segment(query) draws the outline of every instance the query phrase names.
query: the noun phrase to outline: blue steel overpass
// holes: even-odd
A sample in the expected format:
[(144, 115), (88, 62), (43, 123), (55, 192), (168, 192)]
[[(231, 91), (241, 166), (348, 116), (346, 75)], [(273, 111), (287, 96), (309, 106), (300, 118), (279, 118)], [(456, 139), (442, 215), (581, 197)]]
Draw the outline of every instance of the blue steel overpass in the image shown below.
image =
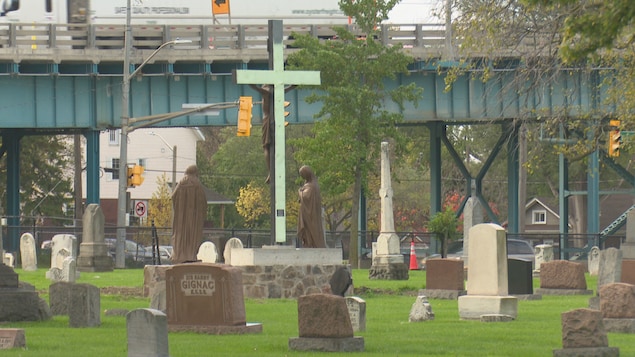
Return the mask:
[[(503, 148), (507, 150), (509, 211), (508, 232), (517, 233), (519, 224), (518, 183), (518, 127), (522, 120), (553, 115), (602, 119), (611, 115), (613, 109), (602, 104), (607, 92), (599, 85), (606, 74), (600, 70), (568, 70), (555, 73), (551, 82), (518, 84), (516, 69), (522, 64), (517, 55), (507, 53), (504, 67), (491, 68), (491, 79), (484, 83), (471, 71), (457, 79), (450, 90), (446, 91), (446, 73), (442, 70), (457, 64), (443, 60), (449, 38), (441, 25), (416, 24), (405, 26), (382, 26), (380, 40), (387, 45), (399, 43), (416, 59), (409, 74), (388, 82), (388, 88), (411, 82), (424, 89), (423, 96), (417, 106), (411, 105), (403, 109), (406, 124), (427, 126), (430, 130), (431, 210), (435, 212), (441, 209), (441, 148), (446, 147), (466, 179), (466, 196), (474, 195), (489, 209), (481, 190), (482, 180), (492, 162)], [(103, 130), (121, 127), (124, 29), (122, 25), (30, 24), (0, 24), (0, 112), (2, 116), (2, 152), (7, 158), (7, 213), (10, 227), (19, 226), (19, 154), (21, 138), (28, 135), (65, 134), (81, 134), (86, 138), (87, 204), (99, 202), (99, 133)], [(242, 95), (258, 95), (248, 87), (233, 84), (231, 72), (237, 69), (266, 69), (268, 61), (266, 46), (267, 26), (263, 25), (133, 26), (133, 49), (130, 56), (131, 72), (165, 42), (179, 38), (193, 41), (185, 45), (174, 45), (157, 53), (131, 81), (130, 111), (133, 118), (181, 111), (184, 104), (234, 102)], [(487, 123), (501, 126), (500, 138), (480, 172), (474, 177), (467, 170), (445, 134), (448, 125)], [(214, 116), (184, 116), (154, 124), (155, 127), (212, 126), (235, 126), (237, 116), (236, 109), (227, 109)], [(606, 159), (602, 151), (590, 155), (588, 233), (600, 233), (598, 176), (599, 160)], [(291, 124), (313, 122), (320, 104), (308, 104), (303, 100), (310, 92), (309, 88), (288, 92), (286, 99), (291, 102), (291, 114), (287, 119)], [(285, 37), (295, 33), (311, 34), (327, 41), (334, 35), (333, 29), (324, 25), (284, 25)], [(10, 232), (10, 249), (17, 247), (17, 232)], [(566, 199), (561, 198), (561, 217), (567, 217)], [(563, 192), (568, 191), (566, 175), (562, 175), (560, 184)], [(285, 56), (295, 50), (289, 37)], [(489, 210), (490, 220), (497, 222), (497, 217)], [(631, 183), (635, 181), (624, 169)], [(566, 223), (560, 228), (566, 233)]]

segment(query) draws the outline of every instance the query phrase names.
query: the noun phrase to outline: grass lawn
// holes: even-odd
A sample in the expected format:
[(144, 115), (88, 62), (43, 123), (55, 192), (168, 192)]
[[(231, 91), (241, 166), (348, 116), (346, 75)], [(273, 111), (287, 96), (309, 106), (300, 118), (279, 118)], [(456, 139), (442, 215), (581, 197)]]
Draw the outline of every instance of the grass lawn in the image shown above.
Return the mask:
[[(459, 319), (457, 300), (430, 300), (435, 320), (409, 324), (408, 317), (417, 290), (425, 286), (425, 271), (411, 271), (408, 281), (368, 280), (368, 270), (355, 270), (353, 276), (355, 288), (365, 287), (364, 294), (358, 295), (367, 303), (367, 329), (355, 335), (364, 337), (365, 351), (360, 353), (313, 353), (289, 351), (288, 338), (298, 336), (296, 299), (275, 299), (265, 300), (245, 299), (247, 322), (263, 323), (263, 332), (259, 334), (218, 336), (182, 332), (169, 334), (170, 355), (175, 357), (196, 356), (314, 356), (318, 355), (339, 356), (552, 356), (552, 349), (561, 349), (561, 313), (572, 309), (588, 307), (589, 296), (544, 296), (541, 300), (519, 301), (517, 320), (504, 323), (482, 323), (478, 321), (463, 321)], [(25, 328), (28, 349), (2, 350), (1, 356), (65, 356), (127, 356), (126, 317), (102, 315), (100, 328), (68, 328), (68, 317), (54, 317), (51, 321), (39, 322), (5, 323), (2, 327)], [(88, 283), (100, 287), (141, 287), (143, 282), (143, 269), (129, 269), (103, 273), (81, 273), (80, 283)], [(101, 294), (101, 309), (132, 309), (149, 307), (149, 299), (135, 295), (111, 295)], [(621, 356), (635, 356), (635, 335), (609, 333), (609, 346), (619, 348)], [(47, 294), (49, 281), (45, 279), (45, 268), (29, 273), (16, 268), (21, 280), (35, 285), (44, 299), (48, 300)], [(588, 289), (596, 289), (596, 277), (587, 277)], [(540, 286), (535, 279), (534, 288)]]

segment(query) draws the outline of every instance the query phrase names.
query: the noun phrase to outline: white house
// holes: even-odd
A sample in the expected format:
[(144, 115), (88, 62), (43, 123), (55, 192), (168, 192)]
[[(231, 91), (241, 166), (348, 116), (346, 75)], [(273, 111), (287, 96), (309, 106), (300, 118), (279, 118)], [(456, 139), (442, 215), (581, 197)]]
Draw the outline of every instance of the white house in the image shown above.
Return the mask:
[[(201, 131), (197, 128), (176, 128), (149, 128), (137, 129), (128, 134), (128, 148), (127, 153), (129, 166), (136, 164), (143, 166), (145, 170), (143, 174), (144, 182), (139, 186), (128, 189), (131, 202), (151, 199), (153, 193), (157, 191), (157, 180), (164, 173), (170, 183), (175, 174), (177, 182), (182, 178), (187, 167), (196, 163), (196, 150), (197, 142), (205, 139)], [(107, 224), (116, 224), (118, 189), (118, 172), (120, 152), (120, 129), (103, 131), (100, 135), (100, 204), (104, 213)], [(172, 172), (174, 160), (176, 160), (176, 172)], [(176, 156), (173, 154), (176, 149)]]

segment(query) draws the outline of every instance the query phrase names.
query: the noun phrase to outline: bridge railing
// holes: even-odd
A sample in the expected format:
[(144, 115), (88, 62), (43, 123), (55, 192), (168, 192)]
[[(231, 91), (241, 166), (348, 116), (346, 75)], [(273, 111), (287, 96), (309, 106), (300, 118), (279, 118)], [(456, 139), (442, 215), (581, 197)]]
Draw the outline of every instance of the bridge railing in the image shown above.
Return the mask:
[[(123, 50), (125, 27), (121, 24), (114, 25), (92, 24), (44, 24), (6, 23), (0, 25), (0, 54), (19, 54), (24, 58), (37, 55), (37, 52), (66, 51), (71, 52), (101, 50)], [(157, 49), (162, 43), (179, 38), (191, 40), (191, 44), (174, 46), (174, 50), (197, 50), (201, 51), (218, 50), (252, 50), (266, 52), (267, 32), (267, 25), (212, 25), (132, 25), (131, 30), (133, 38), (132, 43), (133, 49)], [(401, 43), (406, 49), (423, 49), (437, 53), (443, 51), (445, 40), (445, 27), (441, 24), (393, 24), (381, 26), (378, 38), (382, 43), (389, 46)], [(287, 48), (292, 48), (294, 41), (293, 34), (308, 34), (326, 41), (336, 40), (335, 25), (303, 25), (285, 24), (283, 28), (284, 42)], [(365, 36), (355, 25), (349, 25), (349, 29), (361, 38)]]

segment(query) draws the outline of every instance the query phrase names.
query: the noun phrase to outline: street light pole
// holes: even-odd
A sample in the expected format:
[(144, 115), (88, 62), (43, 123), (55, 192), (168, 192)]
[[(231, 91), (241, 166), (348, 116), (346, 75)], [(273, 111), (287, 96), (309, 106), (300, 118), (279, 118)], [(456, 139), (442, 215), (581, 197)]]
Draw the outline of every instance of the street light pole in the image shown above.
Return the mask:
[(176, 186), (176, 181), (177, 151), (177, 145), (171, 146), (162, 136), (155, 132), (149, 132), (148, 134), (150, 135), (159, 137), (164, 144), (171, 150), (173, 154), (172, 171), (172, 190), (174, 190)]
[(130, 74), (130, 53), (132, 41), (131, 20), (131, 0), (127, 0), (126, 11), (126, 22), (124, 40), (124, 54), (122, 80), (122, 104), (120, 143), (119, 171), (117, 214), (117, 232), (116, 247), (115, 268), (125, 269), (125, 257), (124, 252), (125, 248), (126, 232), (127, 194), (127, 159), (128, 134), (131, 130), (130, 124), (129, 100), (130, 92), (130, 79), (140, 72), (143, 66), (161, 50), (167, 46), (172, 44), (192, 42), (187, 40), (173, 40), (164, 43), (153, 52)]

